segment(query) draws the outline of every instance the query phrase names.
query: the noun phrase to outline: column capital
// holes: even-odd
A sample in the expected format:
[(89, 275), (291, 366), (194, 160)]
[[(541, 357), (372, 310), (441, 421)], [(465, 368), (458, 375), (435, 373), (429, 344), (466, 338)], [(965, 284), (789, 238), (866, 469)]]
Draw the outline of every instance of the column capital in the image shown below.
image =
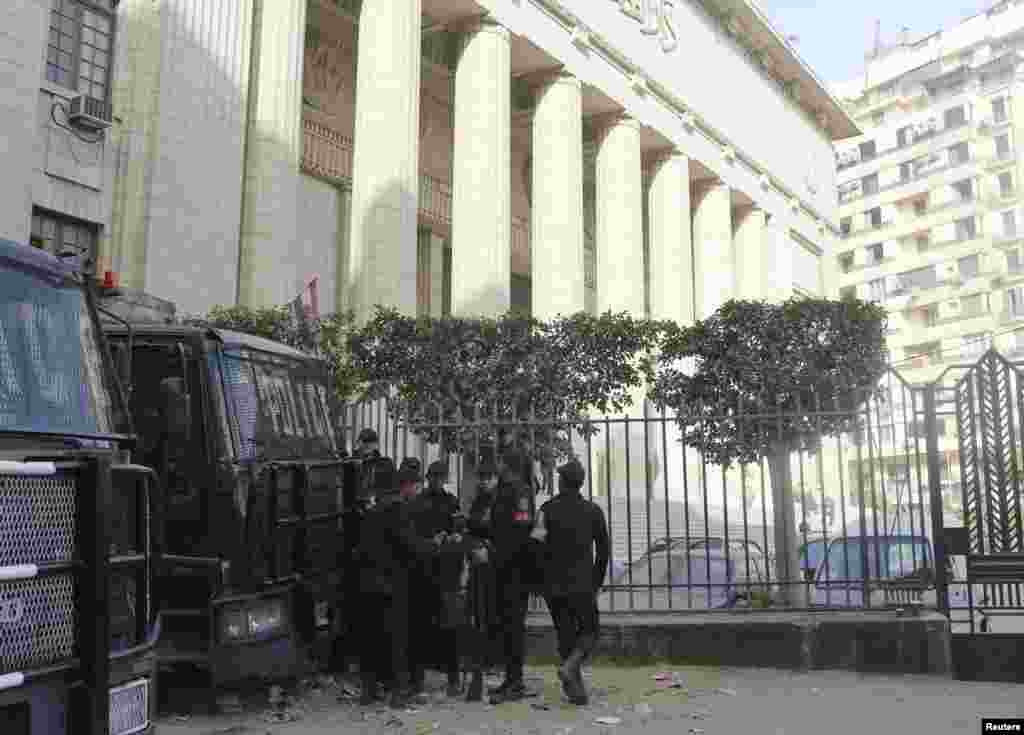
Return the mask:
[(512, 35), (509, 29), (505, 27), (488, 15), (483, 15), (461, 22), (457, 27), (460, 32), (472, 34), (483, 33), (491, 33), (507, 39)]
[(531, 89), (537, 90), (556, 85), (566, 85), (575, 88), (582, 88), (582, 82), (575, 76), (560, 67), (542, 70), (525, 74), (518, 78), (525, 82)]
[(589, 121), (595, 131), (599, 134), (604, 133), (611, 129), (619, 126), (632, 128), (636, 130), (640, 129), (641, 123), (624, 111), (614, 111), (616, 112), (602, 113), (590, 117)]

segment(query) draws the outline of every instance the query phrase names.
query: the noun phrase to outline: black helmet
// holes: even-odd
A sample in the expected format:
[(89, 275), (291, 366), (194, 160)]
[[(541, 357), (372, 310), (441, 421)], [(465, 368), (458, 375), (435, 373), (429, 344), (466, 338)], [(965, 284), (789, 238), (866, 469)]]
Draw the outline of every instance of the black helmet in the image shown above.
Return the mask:
[(577, 459), (574, 458), (557, 468), (557, 471), (560, 477), (564, 478), (569, 486), (574, 489), (578, 489), (582, 487), (585, 479), (585, 471), (583, 467)]
[(431, 463), (428, 468), (427, 473), (427, 477), (436, 476), (448, 477), (448, 468), (446, 463), (440, 460), (438, 460)]
[(414, 457), (407, 457), (402, 460), (399, 470), (409, 474), (414, 477), (415, 480), (419, 481), (422, 476), (422, 464), (418, 458)]
[(376, 431), (371, 428), (365, 428), (358, 434), (358, 441), (361, 443), (378, 443), (379, 439)]

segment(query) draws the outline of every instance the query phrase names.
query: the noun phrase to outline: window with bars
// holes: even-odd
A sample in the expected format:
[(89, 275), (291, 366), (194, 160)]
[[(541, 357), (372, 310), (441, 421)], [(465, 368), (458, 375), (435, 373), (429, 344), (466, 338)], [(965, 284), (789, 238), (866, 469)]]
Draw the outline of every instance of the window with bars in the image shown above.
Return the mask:
[(1007, 171), (999, 174), (998, 180), (999, 184), (1000, 194), (1003, 197), (1008, 197), (1013, 195), (1014, 191), (1013, 177), (1011, 172)]
[(113, 0), (52, 0), (46, 63), (46, 77), (49, 81), (101, 101), (107, 101), (109, 97), (110, 70), (112, 66)]
[(1007, 117), (1006, 98), (1000, 98), (992, 101), (993, 118), (995, 123), (1001, 123), (1005, 121)]
[(74, 255), (82, 257), (87, 269), (91, 270), (95, 262), (98, 236), (98, 226), (39, 209), (34, 209), (32, 218), (31, 245), (56, 256)]

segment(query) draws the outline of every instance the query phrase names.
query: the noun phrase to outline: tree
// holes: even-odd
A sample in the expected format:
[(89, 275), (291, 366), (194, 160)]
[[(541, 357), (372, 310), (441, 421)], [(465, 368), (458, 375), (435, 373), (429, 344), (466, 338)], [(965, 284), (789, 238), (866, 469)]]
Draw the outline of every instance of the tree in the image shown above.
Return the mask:
[[(571, 427), (583, 435), (597, 431), (584, 423), (588, 410), (618, 411), (631, 402), (630, 391), (641, 386), (654, 368), (649, 353), (670, 325), (609, 312), (597, 317), (582, 312), (544, 322), (512, 313), (500, 318), (410, 317), (379, 306), (373, 319), (349, 338), (352, 365), (365, 379), (364, 399), (387, 398), (391, 415), (409, 420), (409, 430), (450, 452), (471, 453), (480, 444), (497, 448), (514, 444), (526, 449), (535, 459), (550, 467), (556, 458), (571, 455)], [(535, 417), (535, 424), (514, 422)]]
[(185, 321), (190, 324), (237, 331), (262, 337), (282, 343), (326, 361), (332, 374), (335, 400), (341, 402), (349, 399), (360, 391), (362, 384), (361, 375), (352, 365), (348, 352), (348, 337), (353, 332), (355, 320), (352, 311), (326, 315), (300, 324), (288, 306), (257, 308), (242, 306), (216, 306), (204, 317), (189, 318)]
[(781, 304), (730, 300), (706, 320), (673, 330), (664, 339), (657, 359), (655, 380), (650, 396), (655, 405), (676, 410), (683, 443), (700, 451), (712, 462), (726, 468), (734, 464), (768, 460), (773, 496), (777, 572), (780, 580), (800, 579), (790, 460), (793, 451), (817, 449), (821, 438), (847, 431), (854, 423), (859, 406), (874, 393), (886, 366), (884, 347), (885, 310), (878, 305), (856, 300), (835, 301), (795, 297)]

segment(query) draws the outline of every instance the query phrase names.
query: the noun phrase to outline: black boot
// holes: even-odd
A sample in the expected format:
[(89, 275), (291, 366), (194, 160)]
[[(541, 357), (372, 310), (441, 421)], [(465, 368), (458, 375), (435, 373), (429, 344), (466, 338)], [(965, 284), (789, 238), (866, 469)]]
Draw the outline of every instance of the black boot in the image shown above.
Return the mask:
[(376, 677), (368, 674), (361, 675), (361, 693), (359, 703), (362, 706), (369, 706), (379, 699)]
[(461, 684), (459, 672), (457, 670), (453, 672), (450, 670), (447, 676), (447, 688), (446, 692), (447, 696), (451, 698), (458, 697), (461, 693)]
[(582, 662), (586, 656), (586, 649), (577, 646), (569, 656), (558, 669), (558, 677), (562, 684), (562, 688), (571, 704), (583, 706), (589, 703), (582, 677), (581, 668)]
[(491, 704), (498, 704), (511, 701), (519, 701), (527, 697), (527, 691), (522, 680), (518, 679), (507, 679), (496, 689), (492, 692), (489, 700)]
[(472, 675), (471, 682), (468, 689), (466, 699), (467, 702), (477, 702), (482, 701), (483, 689), (483, 672), (482, 668), (478, 667), (473, 670)]

